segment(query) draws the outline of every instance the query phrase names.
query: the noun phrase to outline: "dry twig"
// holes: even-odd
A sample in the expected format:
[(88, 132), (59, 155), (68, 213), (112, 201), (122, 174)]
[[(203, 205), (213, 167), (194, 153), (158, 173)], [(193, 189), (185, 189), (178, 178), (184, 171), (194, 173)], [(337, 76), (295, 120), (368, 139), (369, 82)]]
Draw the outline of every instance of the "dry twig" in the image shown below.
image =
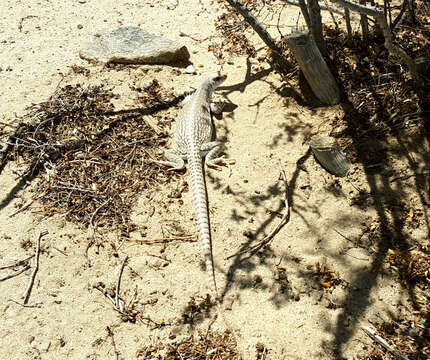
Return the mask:
[(37, 242), (35, 257), (35, 266), (29, 282), (28, 286), (24, 292), (22, 298), (23, 296), (23, 304), (25, 305), (28, 303), (32, 288), (34, 284), (34, 282), (39, 266), (39, 262), (40, 246), (41, 238), (47, 234), (49, 233), (46, 230), (45, 232), (41, 232), (38, 237)]
[(28, 308), (39, 308), (42, 304), (42, 302), (38, 302), (34, 304), (30, 305), (26, 304), (23, 304), (13, 299), (11, 299), (7, 300), (9, 301), (21, 306), (21, 307)]
[(186, 235), (184, 236), (164, 237), (160, 238), (150, 239), (149, 240), (133, 239), (126, 238), (123, 240), (130, 242), (136, 242), (146, 244), (152, 244), (165, 243), (174, 241), (195, 242), (197, 241), (195, 235)]
[(8, 216), (11, 218), (21, 212), (29, 208), (33, 203), (35, 201), (41, 197), (41, 195), (30, 200), (14, 212)]
[(401, 360), (410, 360), (408, 356), (407, 355), (403, 355), (399, 353), (380, 336), (376, 334), (376, 331), (367, 326), (363, 326), (362, 328), (364, 332), (374, 340), (378, 342), (381, 345), (387, 350), (392, 353), (395, 357)]
[(27, 265), (27, 266), (11, 274), (7, 275), (4, 277), (0, 278), (0, 281), (4, 281), (8, 279), (12, 278), (19, 275), (24, 272), (30, 268), (30, 265)]
[(10, 265), (8, 265), (0, 267), (0, 270), (2, 270), (15, 267), (18, 266), (27, 264), (28, 261), (34, 257), (34, 255), (32, 255), (27, 258), (22, 260), (20, 260)]
[(116, 346), (115, 340), (114, 339), (114, 335), (112, 331), (108, 325), (106, 328), (108, 335), (111, 339), (114, 350), (116, 357), (116, 359), (119, 359), (119, 356), (120, 354)]
[(120, 287), (121, 279), (123, 271), (124, 268), (128, 259), (128, 256), (126, 256), (123, 261), (120, 271), (117, 283), (116, 290), (115, 303), (115, 307), (119, 310), (120, 310), (119, 297)]

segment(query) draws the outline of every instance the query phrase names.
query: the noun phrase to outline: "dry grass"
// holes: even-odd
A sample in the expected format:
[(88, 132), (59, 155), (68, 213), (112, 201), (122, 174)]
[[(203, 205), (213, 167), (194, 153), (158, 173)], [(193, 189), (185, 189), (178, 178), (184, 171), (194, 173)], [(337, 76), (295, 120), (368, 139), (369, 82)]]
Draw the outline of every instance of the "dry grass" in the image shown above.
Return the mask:
[(166, 345), (161, 344), (146, 346), (137, 351), (136, 357), (139, 359), (168, 360), (180, 360), (184, 359), (191, 360), (237, 360), (241, 359), (236, 347), (236, 342), (231, 333), (226, 331), (222, 333), (210, 331), (204, 334), (200, 332), (196, 335), (192, 335), (182, 341)]
[(163, 128), (165, 122), (158, 124), (157, 118), (152, 117), (150, 123), (144, 115), (152, 115), (168, 107), (163, 101), (167, 96), (156, 80), (145, 90), (135, 89), (138, 93), (139, 109), (122, 112), (115, 112), (110, 100), (116, 96), (112, 92), (101, 86), (84, 87), (68, 85), (60, 89), (47, 101), (30, 107), (17, 130), (9, 139), (10, 150), (5, 160), (24, 160), (28, 167), (24, 177), (38, 177), (36, 191), (45, 215), (64, 214), (67, 220), (86, 226), (115, 227), (126, 237), (133, 227), (129, 218), (130, 210), (137, 196), (161, 180), (159, 176), (160, 172), (164, 173), (164, 179), (168, 178), (168, 173), (150, 160), (153, 153), (166, 144), (167, 136)]

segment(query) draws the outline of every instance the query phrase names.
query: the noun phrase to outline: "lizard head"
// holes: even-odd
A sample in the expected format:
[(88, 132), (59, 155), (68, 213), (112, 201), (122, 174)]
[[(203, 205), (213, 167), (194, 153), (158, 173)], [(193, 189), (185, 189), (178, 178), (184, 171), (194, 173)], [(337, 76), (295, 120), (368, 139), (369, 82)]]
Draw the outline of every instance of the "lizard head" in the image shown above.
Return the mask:
[(226, 75), (222, 75), (219, 73), (217, 73), (210, 77), (210, 79), (209, 79), (213, 89), (214, 90), (222, 83), (224, 82), (227, 77)]

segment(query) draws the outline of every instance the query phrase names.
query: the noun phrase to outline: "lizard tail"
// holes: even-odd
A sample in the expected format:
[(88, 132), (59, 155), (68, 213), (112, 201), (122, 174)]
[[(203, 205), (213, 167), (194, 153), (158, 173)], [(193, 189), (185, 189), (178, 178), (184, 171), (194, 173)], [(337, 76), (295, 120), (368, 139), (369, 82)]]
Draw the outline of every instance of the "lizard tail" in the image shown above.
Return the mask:
[(212, 291), (216, 301), (218, 301), (218, 293), (216, 283), (212, 252), (212, 246), (210, 230), (210, 222), (208, 214), (208, 206), (206, 188), (203, 172), (203, 167), (202, 160), (199, 153), (195, 152), (188, 158), (188, 165), (190, 173), (191, 187), (192, 196), (195, 208), (199, 234), (203, 250), (205, 261), (206, 270), (210, 280)]

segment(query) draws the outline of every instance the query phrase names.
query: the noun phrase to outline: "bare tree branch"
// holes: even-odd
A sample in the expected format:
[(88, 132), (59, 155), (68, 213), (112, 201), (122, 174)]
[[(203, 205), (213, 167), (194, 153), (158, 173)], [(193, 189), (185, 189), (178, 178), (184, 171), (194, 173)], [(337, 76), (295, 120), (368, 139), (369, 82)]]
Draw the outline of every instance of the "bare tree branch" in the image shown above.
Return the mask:
[(385, 46), (391, 55), (399, 57), (407, 64), (409, 70), (413, 80), (417, 86), (422, 87), (422, 80), (419, 75), (415, 61), (402, 49), (398, 46), (394, 44), (392, 35), (383, 12), (375, 7), (369, 6), (365, 6), (358, 4), (345, 0), (331, 0), (331, 2), (335, 3), (341, 6), (349, 9), (353, 11), (373, 17), (380, 24), (385, 40)]
[(345, 13), (345, 18), (347, 30), (348, 38), (351, 39), (352, 39), (352, 30), (350, 18), (350, 10), (347, 8), (344, 9)]
[(391, 28), (392, 31), (400, 21), (404, 14), (406, 9), (409, 2), (408, 0), (404, 0), (403, 2), (399, 13), (395, 19), (391, 24), (390, 28)]
[(307, 0), (310, 19), (311, 21), (311, 32), (314, 39), (322, 55), (325, 56), (327, 55), (327, 51), (325, 41), (323, 35), (322, 25), (322, 21), (320, 7), (317, 0)]
[(260, 37), (264, 42), (272, 51), (276, 55), (278, 63), (281, 66), (282, 70), (287, 71), (291, 66), (287, 62), (282, 56), (282, 50), (277, 43), (266, 30), (252, 13), (248, 10), (246, 6), (240, 2), (236, 0), (226, 0), (230, 5), (239, 12), (245, 20), (254, 30)]
[[(338, 7), (332, 6), (328, 6), (322, 3), (319, 3), (321, 10), (330, 11), (339, 15), (344, 16), (344, 10)], [(291, 5), (298, 6), (303, 10), (302, 7), (301, 3), (303, 3), (305, 7), (305, 8), (307, 12), (307, 9), (306, 4), (304, 0), (285, 0), (283, 1)], [(305, 14), (302, 15), (305, 16)]]
[[(360, 22), (362, 29), (362, 34), (363, 40), (366, 40), (366, 42), (369, 38), (369, 33), (367, 16), (365, 14), (361, 13), (360, 18)], [(366, 0), (359, 0), (360, 4), (364, 6), (366, 5)]]
[(306, 23), (309, 30), (310, 30), (312, 25), (311, 22), (308, 10), (306, 5), (305, 0), (298, 0), (298, 6), (300, 7), (301, 11)]

